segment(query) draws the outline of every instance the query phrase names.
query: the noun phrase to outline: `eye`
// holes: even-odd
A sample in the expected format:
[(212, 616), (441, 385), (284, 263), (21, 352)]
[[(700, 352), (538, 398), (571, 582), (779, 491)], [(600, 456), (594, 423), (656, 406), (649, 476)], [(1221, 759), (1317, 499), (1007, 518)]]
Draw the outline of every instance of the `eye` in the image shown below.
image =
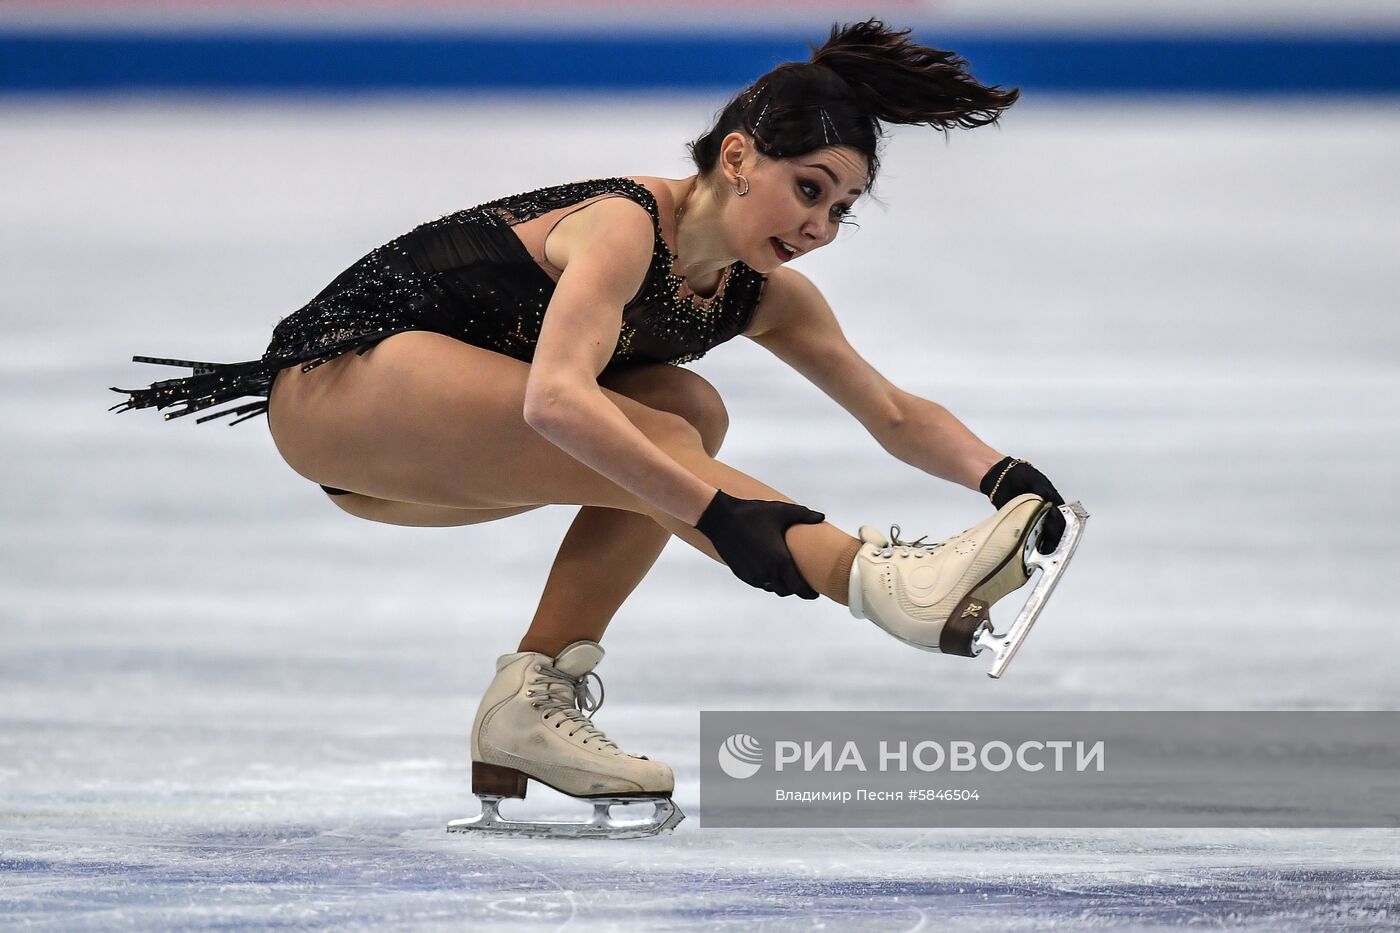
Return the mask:
[[(808, 199), (815, 201), (820, 198), (822, 191), (821, 186), (815, 183), (799, 179), (798, 187)], [(850, 206), (837, 205), (832, 208), (834, 216), (840, 219), (852, 216)]]

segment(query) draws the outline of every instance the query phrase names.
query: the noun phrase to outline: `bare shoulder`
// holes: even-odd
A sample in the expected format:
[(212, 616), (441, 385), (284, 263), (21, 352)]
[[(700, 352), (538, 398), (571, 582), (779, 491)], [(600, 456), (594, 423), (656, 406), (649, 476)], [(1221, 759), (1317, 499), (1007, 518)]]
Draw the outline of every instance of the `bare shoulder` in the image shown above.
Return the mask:
[(559, 269), (566, 270), (571, 262), (585, 255), (614, 258), (630, 265), (644, 257), (648, 265), (654, 248), (654, 226), (651, 216), (645, 207), (625, 197), (605, 197), (566, 216), (551, 231), (544, 245), (546, 258)]
[(648, 190), (656, 200), (660, 216), (664, 219), (673, 217), (676, 207), (676, 196), (672, 181), (661, 177), (653, 176), (626, 176), (628, 180), (635, 182)]
[(744, 336), (758, 338), (780, 329), (801, 326), (810, 327), (826, 320), (834, 320), (834, 315), (824, 296), (811, 280), (796, 270), (786, 267), (780, 267), (767, 275), (759, 303)]

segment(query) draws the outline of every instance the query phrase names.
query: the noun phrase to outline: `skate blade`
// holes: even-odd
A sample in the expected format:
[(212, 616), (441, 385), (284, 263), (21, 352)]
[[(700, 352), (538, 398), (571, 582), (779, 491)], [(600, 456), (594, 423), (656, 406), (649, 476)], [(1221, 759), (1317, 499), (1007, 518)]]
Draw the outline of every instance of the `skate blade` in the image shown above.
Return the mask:
[(1040, 575), (1015, 621), (1003, 635), (995, 633), (989, 623), (980, 629), (973, 642), (973, 651), (979, 655), (985, 650), (993, 650), (993, 659), (988, 674), (991, 678), (1000, 678), (1024, 641), (1074, 554), (1089, 515), (1078, 501), (1059, 507), (1066, 520), (1065, 531), (1056, 550), (1047, 556), (1035, 550), (1048, 510), (1026, 540), (1024, 562), (1029, 575), (1039, 571)]
[[(684, 818), (684, 814), (669, 798), (653, 797), (611, 798), (578, 798), (594, 805), (594, 811), (589, 820), (579, 822), (511, 820), (500, 816), (498, 808), (502, 797), (479, 795), (483, 811), (478, 816), (449, 822), (447, 832), (477, 832), (508, 836), (535, 838), (599, 838), (618, 839), (641, 838), (671, 833)], [(612, 818), (610, 810), (612, 806), (641, 804), (652, 803), (655, 810), (650, 817), (636, 820), (617, 820)]]

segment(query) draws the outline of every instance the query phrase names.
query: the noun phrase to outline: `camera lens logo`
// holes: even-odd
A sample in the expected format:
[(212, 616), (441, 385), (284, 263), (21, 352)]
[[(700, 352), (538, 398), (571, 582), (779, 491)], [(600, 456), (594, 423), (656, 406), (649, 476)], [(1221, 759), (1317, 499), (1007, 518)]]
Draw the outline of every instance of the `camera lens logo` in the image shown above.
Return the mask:
[(753, 736), (741, 733), (732, 735), (723, 743), (718, 753), (718, 762), (725, 774), (736, 779), (744, 779), (753, 776), (760, 768), (763, 759), (762, 746)]

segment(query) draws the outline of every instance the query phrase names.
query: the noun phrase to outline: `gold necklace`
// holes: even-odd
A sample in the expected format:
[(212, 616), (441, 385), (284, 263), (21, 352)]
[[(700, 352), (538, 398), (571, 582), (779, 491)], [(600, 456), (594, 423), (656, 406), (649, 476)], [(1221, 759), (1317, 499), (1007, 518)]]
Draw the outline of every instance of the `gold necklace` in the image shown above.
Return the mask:
[[(722, 271), (717, 279), (715, 288), (709, 296), (701, 296), (690, 286), (684, 273), (684, 266), (677, 252), (672, 254), (676, 264), (681, 267), (680, 282), (680, 288), (687, 292), (695, 299), (702, 303), (708, 304), (718, 299), (720, 290), (727, 280), (727, 270)], [(699, 182), (698, 176), (693, 182), (688, 192), (677, 207), (675, 216), (676, 222), (676, 235), (677, 251), (680, 247), (679, 230), (679, 225), (688, 201), (697, 189)]]
[(681, 200), (677, 207), (675, 215), (675, 228), (676, 250), (673, 254), (676, 264), (681, 266), (682, 272), (681, 276), (683, 285), (685, 280), (684, 271), (684, 267), (680, 260), (679, 253), (680, 243), (679, 226), (684, 214), (688, 200), (693, 194), (698, 183), (698, 178), (692, 184), (686, 195)]

